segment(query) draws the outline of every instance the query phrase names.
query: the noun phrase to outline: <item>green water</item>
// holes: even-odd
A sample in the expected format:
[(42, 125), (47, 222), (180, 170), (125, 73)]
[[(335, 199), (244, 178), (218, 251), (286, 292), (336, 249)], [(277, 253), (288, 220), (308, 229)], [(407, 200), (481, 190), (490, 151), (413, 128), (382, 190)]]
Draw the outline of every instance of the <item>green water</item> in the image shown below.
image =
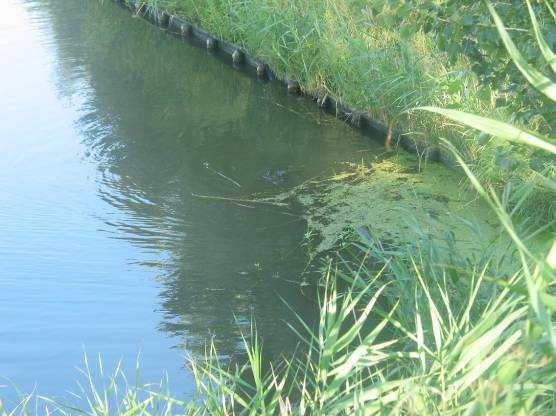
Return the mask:
[(1, 108), (0, 177), (0, 376), (11, 380), (0, 382), (0, 397), (12, 394), (11, 381), (23, 390), (58, 395), (74, 387), (83, 354), (101, 354), (108, 368), (122, 357), (125, 368), (133, 373), (136, 355), (141, 352), (142, 379), (157, 380), (165, 369), (177, 394), (191, 392), (191, 379), (184, 367), (186, 355), (201, 353), (207, 340), (214, 339), (223, 355), (238, 354), (242, 334), (254, 319), (270, 357), (295, 348), (295, 339), (282, 320), (292, 319), (280, 296), (310, 321), (315, 309), (314, 286), (299, 288), (306, 261), (303, 237), (307, 226), (298, 211), (277, 207), (200, 199), (193, 194), (239, 198), (276, 194), (314, 176), (337, 168), (336, 160), (357, 160), (382, 151), (379, 145), (319, 111), (305, 99), (289, 96), (280, 88), (257, 81), (200, 49), (176, 40), (109, 2), (65, 0), (47, 1), (6, 0), (0, 4)]
[[(320, 233), (320, 250), (330, 250), (347, 229), (365, 224), (391, 239), (411, 240), (402, 221), (413, 216), (439, 238), (443, 235), (429, 219), (451, 230), (450, 217), (474, 210), (461, 194), (456, 176), (437, 166), (423, 175), (416, 168), (418, 161), (411, 157), (384, 160), (386, 152), (379, 142), (322, 113), (307, 99), (288, 95), (282, 86), (259, 81), (200, 48), (170, 36), (111, 3), (85, 0), (4, 0), (0, 6), (0, 55), (2, 59), (0, 93), (2, 135), (0, 139), (0, 373), (0, 397), (13, 397), (12, 382), (22, 390), (57, 396), (74, 387), (83, 354), (101, 355), (108, 369), (120, 358), (131, 375), (139, 352), (143, 380), (158, 380), (166, 370), (174, 393), (187, 397), (193, 392), (192, 379), (185, 365), (187, 356), (201, 355), (207, 342), (214, 341), (221, 355), (241, 360), (242, 338), (254, 321), (269, 359), (293, 351), (298, 341), (284, 322), (295, 319), (283, 300), (310, 323), (316, 314), (315, 274), (308, 273), (308, 231)], [(297, 207), (250, 202), (253, 198), (270, 197), (310, 188), (313, 196), (299, 195)], [(479, 249), (474, 239), (467, 244)]]

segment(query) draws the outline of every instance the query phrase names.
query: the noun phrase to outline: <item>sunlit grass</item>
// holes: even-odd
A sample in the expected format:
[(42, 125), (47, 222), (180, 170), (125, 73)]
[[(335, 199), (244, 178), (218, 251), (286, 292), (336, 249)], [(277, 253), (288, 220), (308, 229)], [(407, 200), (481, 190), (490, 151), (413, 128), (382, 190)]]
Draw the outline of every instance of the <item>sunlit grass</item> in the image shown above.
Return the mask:
[[(299, 351), (291, 357), (265, 364), (263, 348), (254, 329), (245, 339), (246, 362), (238, 365), (224, 365), (213, 345), (208, 347), (205, 358), (192, 361), (190, 367), (197, 383), (197, 398), (187, 404), (172, 397), (163, 386), (130, 384), (118, 365), (112, 374), (105, 377), (102, 362), (98, 364), (100, 380), (85, 358), (82, 382), (70, 405), (35, 395), (25, 395), (8, 409), (0, 405), (0, 416), (46, 414), (126, 415), (353, 415), (547, 415), (556, 413), (556, 340), (554, 318), (556, 311), (556, 241), (551, 236), (546, 252), (532, 249), (527, 242), (529, 235), (495, 189), (483, 183), (452, 143), (444, 141), (474, 188), (490, 207), (510, 245), (510, 255), (502, 257), (507, 267), (500, 266), (496, 253), (488, 253), (472, 262), (454, 250), (446, 254), (420, 242), (397, 250), (387, 250), (360, 231), (361, 241), (354, 242), (356, 261), (343, 257), (328, 261), (324, 270), (319, 300), (320, 318), (315, 326), (302, 320), (289, 324), (300, 341)], [(506, 124), (469, 114), (432, 108), (424, 108), (505, 140), (517, 140), (555, 156), (554, 145), (545, 138)], [(528, 78), (539, 79), (525, 66), (521, 66)], [(541, 87), (549, 96), (553, 86), (544, 83)], [(556, 189), (550, 177), (544, 177), (549, 189)], [(514, 60), (518, 61), (517, 51), (509, 48)], [(544, 49), (543, 54), (552, 59), (552, 52)], [(525, 196), (534, 193), (536, 188), (529, 187)], [(499, 32), (504, 33), (501, 21), (497, 21)]]
[[(475, 264), (463, 270), (420, 247), (408, 257), (390, 257), (363, 242), (358, 244), (360, 264), (341, 260), (329, 262), (324, 271), (320, 301), (320, 318), (315, 326), (300, 319), (289, 324), (300, 341), (299, 352), (290, 357), (265, 364), (264, 351), (255, 331), (245, 335), (246, 362), (238, 365), (223, 364), (214, 346), (209, 346), (205, 358), (191, 361), (190, 369), (197, 382), (197, 398), (188, 404), (173, 397), (165, 390), (166, 384), (148, 385), (129, 383), (119, 366), (109, 375), (104, 373), (101, 360), (92, 367), (86, 358), (77, 391), (68, 404), (39, 396), (25, 396), (12, 411), (0, 410), (1, 415), (61, 414), (114, 415), (163, 415), (178, 414), (199, 415), (338, 415), (365, 414), (371, 415), (476, 414), (549, 414), (556, 409), (556, 351), (528, 293), (526, 272), (522, 266), (506, 280), (492, 275), (490, 264)], [(453, 271), (457, 269), (457, 279), (453, 279)], [(388, 290), (403, 286), (405, 290)], [(535, 265), (527, 260), (527, 268)]]
[[(246, 2), (231, 0), (146, 0), (147, 4), (163, 8), (195, 22), (218, 37), (241, 46), (254, 56), (266, 61), (279, 76), (297, 79), (306, 91), (331, 96), (355, 110), (365, 112), (386, 125), (415, 139), (434, 145), (442, 138), (449, 139), (480, 179), (501, 189), (508, 182), (515, 184), (534, 182), (537, 189), (526, 201), (527, 209), (537, 221), (554, 220), (555, 211), (548, 200), (549, 192), (542, 183), (533, 181), (536, 172), (543, 172), (554, 177), (556, 173), (550, 167), (549, 159), (540, 157), (531, 148), (496, 139), (456, 125), (445, 118), (429, 113), (413, 111), (414, 107), (427, 106), (455, 109), (480, 116), (506, 120), (514, 118), (517, 112), (535, 112), (539, 109), (529, 108), (516, 97), (503, 106), (495, 104), (502, 94), (481, 82), (472, 69), (473, 62), (463, 53), (450, 56), (438, 46), (437, 34), (416, 26), (410, 31), (402, 30), (402, 17), (387, 14), (387, 5), (379, 18), (368, 11), (373, 8), (365, 2), (343, 0), (308, 1), (302, 0), (254, 0)], [(547, 128), (546, 123), (537, 119), (523, 127), (533, 130)], [(544, 27), (536, 21), (535, 33), (541, 40)], [(419, 9), (419, 1), (414, 1), (412, 7)], [(446, 159), (452, 158), (450, 152), (445, 152)], [(546, 41), (542, 50), (546, 54)], [(522, 59), (522, 65), (529, 65)]]

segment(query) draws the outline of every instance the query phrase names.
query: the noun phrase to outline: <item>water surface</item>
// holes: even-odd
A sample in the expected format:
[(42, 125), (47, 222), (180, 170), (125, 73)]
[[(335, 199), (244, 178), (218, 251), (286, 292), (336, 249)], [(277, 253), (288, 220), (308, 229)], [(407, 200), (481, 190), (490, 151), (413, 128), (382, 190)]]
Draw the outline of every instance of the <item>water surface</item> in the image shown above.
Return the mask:
[[(295, 339), (282, 320), (292, 318), (280, 297), (309, 320), (314, 312), (314, 292), (299, 287), (306, 264), (303, 240), (306, 225), (297, 213), (280, 207), (202, 199), (194, 195), (249, 198), (255, 193), (272, 195), (336, 167), (336, 161), (356, 161), (383, 152), (379, 145), (319, 111), (305, 100), (287, 95), (281, 88), (256, 81), (203, 51), (179, 41), (113, 5), (86, 0), (3, 0), (0, 4), (0, 123), (0, 376), (8, 378), (22, 390), (59, 395), (73, 387), (83, 353), (102, 356), (108, 367), (121, 357), (127, 370), (133, 369), (137, 353), (141, 351), (142, 379), (157, 380), (166, 369), (176, 393), (191, 393), (191, 379), (184, 367), (185, 355), (199, 353), (211, 338), (223, 354), (234, 355), (240, 347), (240, 335), (254, 319), (270, 357), (293, 349)], [(9, 396), (7, 382), (0, 382), (0, 396)]]

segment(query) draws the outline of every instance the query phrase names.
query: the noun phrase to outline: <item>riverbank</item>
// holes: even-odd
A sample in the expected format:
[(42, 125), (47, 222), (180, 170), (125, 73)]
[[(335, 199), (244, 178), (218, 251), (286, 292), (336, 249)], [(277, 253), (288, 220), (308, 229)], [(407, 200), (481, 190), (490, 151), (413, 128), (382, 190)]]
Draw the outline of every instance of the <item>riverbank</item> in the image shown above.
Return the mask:
[[(485, 5), (469, 3), (457, 6), (439, 7), (417, 0), (411, 5), (402, 2), (385, 5), (353, 1), (316, 2), (294, 1), (253, 1), (246, 3), (227, 1), (149, 0), (144, 4), (162, 9), (193, 22), (217, 38), (234, 44), (267, 63), (279, 77), (297, 81), (304, 92), (320, 97), (331, 97), (338, 103), (365, 114), (396, 131), (436, 147), (440, 138), (447, 138), (453, 143), (482, 180), (498, 188), (511, 183), (514, 189), (533, 182), (535, 189), (534, 195), (523, 209), (528, 215), (540, 221), (553, 221), (555, 212), (550, 200), (550, 192), (538, 178), (538, 173), (542, 172), (550, 177), (555, 175), (553, 160), (526, 147), (499, 140), (470, 129), (456, 128), (453, 123), (441, 117), (414, 109), (423, 105), (451, 108), (503, 120), (511, 120), (531, 130), (549, 133), (554, 129), (555, 109), (517, 75), (506, 54), (497, 54), (500, 45), (496, 43), (496, 33)], [(523, 42), (531, 42), (523, 33), (530, 26), (525, 13), (516, 13), (512, 6), (501, 10), (517, 29), (511, 33)], [(515, 202), (521, 198), (520, 192), (515, 192)], [(539, 55), (528, 52), (534, 61)], [(441, 23), (430, 23), (436, 16)], [(449, 158), (449, 152), (443, 152), (443, 158)], [(464, 8), (468, 19), (461, 13)], [(482, 50), (477, 44), (486, 45)]]
[[(337, 174), (310, 179), (282, 198), (296, 197), (308, 210), (309, 234), (319, 234), (313, 250), (325, 255), (319, 289), (320, 319), (288, 317), (273, 309), (268, 315), (273, 323), (283, 318), (297, 336), (288, 337), (300, 346), (285, 358), (269, 349), (269, 332), (249, 328), (249, 318), (274, 299), (285, 299), (269, 287), (256, 291), (263, 283), (280, 279), (280, 274), (262, 275), (263, 266), (252, 255), (267, 239), (276, 241), (290, 219), (269, 229), (267, 216), (260, 222), (265, 228), (250, 247), (244, 231), (257, 227), (240, 219), (257, 215), (258, 210), (241, 200), (241, 205), (227, 204), (217, 211), (191, 197), (192, 191), (207, 190), (206, 194), (237, 192), (246, 195), (249, 181), (281, 180), (282, 174), (261, 164), (248, 171), (249, 161), (263, 159), (255, 150), (261, 128), (268, 132), (279, 111), (230, 140), (230, 123), (225, 124), (221, 135), (206, 129), (194, 135), (195, 120), (213, 127), (215, 105), (222, 101), (221, 114), (250, 100), (234, 101), (253, 84), (223, 64), (203, 81), (196, 78), (205, 57), (181, 56), (179, 41), (164, 54), (166, 35), (151, 29), (159, 40), (141, 54), (140, 45), (152, 42), (152, 37), (124, 26), (127, 15), (118, 21), (110, 14), (102, 23), (88, 12), (89, 31), (97, 36), (74, 44), (83, 59), (68, 61), (86, 63), (88, 81), (96, 85), (94, 115), (85, 119), (90, 149), (103, 158), (102, 174), (118, 192), (103, 192), (122, 209), (145, 218), (145, 222), (120, 223), (144, 244), (172, 254), (172, 262), (156, 263), (172, 273), (163, 276), (173, 303), (162, 307), (180, 320), (165, 321), (161, 326), (175, 327), (194, 321), (204, 330), (218, 315), (173, 309), (202, 300), (212, 309), (231, 298), (241, 301), (239, 310), (248, 361), (236, 367), (221, 358), (228, 356), (216, 342), (190, 365), (196, 384), (196, 401), (175, 391), (171, 397), (164, 383), (156, 385), (129, 382), (118, 366), (112, 377), (99, 360), (99, 376), (85, 362), (84, 379), (70, 403), (43, 397), (24, 396), (19, 403), (0, 403), (0, 415), (25, 414), (128, 414), (249, 415), (438, 414), (552, 414), (556, 406), (554, 390), (556, 380), (553, 289), (556, 248), (537, 249), (531, 244), (532, 232), (505, 210), (508, 197), (486, 192), (470, 171), (469, 180), (489, 211), (491, 222), (461, 220), (428, 233), (427, 225), (444, 220), (445, 211), (458, 217), (475, 209), (462, 194), (454, 173), (430, 164), (423, 172), (420, 160), (401, 152), (371, 153), (361, 148), (357, 155), (367, 155), (365, 162), (338, 163)], [(185, 223), (188, 236), (194, 236), (191, 201), (208, 220), (225, 219), (223, 226), (203, 228), (203, 239), (168, 238), (185, 229), (170, 226)], [(230, 273), (229, 286), (222, 285), (227, 268), (214, 254), (219, 248), (244, 250), (232, 253), (234, 259), (247, 260), (256, 267), (256, 280), (243, 284), (252, 272), (243, 265)], [(301, 164), (314, 159), (328, 140), (317, 134), (315, 151), (300, 153), (299, 141), (311, 136), (308, 132), (288, 142), (289, 156)], [(221, 90), (214, 85), (222, 68), (234, 74), (232, 100), (222, 100)], [(500, 257), (496, 246), (481, 246), (476, 237), (491, 227), (505, 245)], [(201, 153), (188, 160), (173, 157), (191, 153), (207, 145), (221, 145), (214, 154), (228, 156), (230, 164)], [(305, 125), (299, 120), (284, 118), (275, 131), (291, 138)], [(190, 266), (204, 257), (198, 286), (191, 286), (195, 274), (182, 274), (177, 264)], [(119, 326), (105, 337), (114, 348), (114, 337), (138, 319), (136, 314), (116, 320)], [(472, 256), (453, 239), (466, 228), (476, 233), (466, 242), (477, 255)], [(183, 178), (208, 177), (204, 185), (220, 180), (218, 188), (187, 187)], [(126, 290), (116, 300), (136, 303), (142, 296)], [(223, 230), (236, 240), (208, 240), (204, 238)], [(91, 330), (100, 320), (97, 314), (92, 325), (83, 325), (83, 307), (78, 308), (79, 326)], [(106, 307), (107, 291), (87, 289)], [(241, 113), (252, 115), (262, 104), (254, 99)], [(262, 300), (256, 305), (242, 301), (250, 293)], [(138, 103), (141, 109), (125, 117), (123, 110)], [(268, 148), (264, 151), (275, 161), (280, 151)], [(346, 136), (333, 134), (334, 143), (346, 143)], [(251, 130), (256, 141), (241, 145)], [(238, 340), (235, 332), (225, 332), (225, 340)], [(344, 160), (335, 147), (331, 161)], [(285, 235), (301, 231), (297, 221)], [(267, 143), (276, 143), (280, 134), (270, 134)], [(172, 289), (177, 287), (189, 297), (177, 297)], [(39, 287), (44, 292), (43, 271), (39, 270)], [(67, 11), (62, 4), (60, 15), (65, 23)], [(90, 128), (95, 124), (102, 126), (95, 136)], [(414, 229), (398, 227), (414, 220)], [(180, 94), (196, 91), (195, 100)], [(49, 291), (47, 309), (55, 307)], [(110, 74), (109, 83), (101, 81), (101, 74)], [(160, 66), (157, 71), (152, 68), (154, 55)], [(25, 298), (11, 296), (26, 307)], [(238, 113), (230, 113), (229, 120), (237, 121)], [(214, 266), (214, 280), (206, 271)], [(300, 308), (285, 298), (295, 312)], [(228, 318), (231, 310), (225, 307), (223, 317)], [(78, 32), (81, 22), (67, 33)], [(155, 231), (160, 238), (147, 240)], [(156, 365), (165, 366), (157, 354)], [(136, 280), (131, 287), (145, 286)], [(312, 304), (309, 296), (301, 304)], [(165, 184), (159, 193), (153, 188)], [(213, 111), (208, 117), (203, 108)]]
[[(327, 262), (323, 268), (319, 321), (315, 324), (301, 320), (288, 323), (299, 343), (298, 354), (284, 358), (266, 355), (263, 343), (254, 329), (243, 336), (247, 362), (237, 366), (225, 363), (213, 343), (206, 347), (206, 356), (189, 362), (197, 387), (195, 400), (188, 400), (170, 391), (171, 379), (155, 383), (142, 383), (125, 375), (118, 365), (114, 371), (103, 371), (102, 361), (89, 364), (86, 357), (78, 389), (70, 403), (35, 395), (21, 396), (20, 402), (3, 407), (0, 399), (0, 416), (49, 414), (128, 415), (186, 415), (190, 416), (267, 415), (293, 416), (314, 415), (352, 415), (362, 411), (370, 415), (463, 415), (552, 414), (555, 408), (556, 367), (552, 345), (545, 326), (534, 317), (534, 310), (526, 294), (527, 271), (516, 266), (508, 276), (501, 271), (512, 261), (509, 255), (499, 261), (486, 249), (481, 259), (469, 259), (453, 246), (446, 253), (439, 253), (437, 244), (396, 247), (382, 247), (363, 233), (344, 248), (341, 256)], [(531, 276), (535, 282), (550, 281), (553, 272), (539, 261)], [(556, 265), (554, 248), (546, 262)], [(550, 300), (545, 293), (539, 293), (543, 303)], [(509, 250), (523, 251), (510, 243)]]

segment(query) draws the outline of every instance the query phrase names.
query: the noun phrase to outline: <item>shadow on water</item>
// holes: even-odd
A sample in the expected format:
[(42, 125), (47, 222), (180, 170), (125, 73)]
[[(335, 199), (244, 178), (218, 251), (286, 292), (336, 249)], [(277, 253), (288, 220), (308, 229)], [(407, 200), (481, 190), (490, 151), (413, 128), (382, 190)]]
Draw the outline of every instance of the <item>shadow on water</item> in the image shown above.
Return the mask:
[(60, 67), (58, 85), (62, 95), (80, 94), (75, 83), (86, 82), (90, 88), (77, 123), (89, 156), (99, 166), (98, 192), (101, 198), (125, 214), (124, 219), (106, 221), (108, 232), (156, 255), (156, 259), (136, 260), (153, 271), (161, 283), (160, 304), (164, 318), (158, 328), (176, 338), (175, 346), (194, 353), (202, 351), (207, 339), (214, 339), (221, 353), (231, 355), (239, 350), (240, 336), (253, 317), (268, 353), (275, 355), (295, 347), (294, 337), (282, 320), (293, 319), (280, 297), (310, 321), (315, 311), (313, 287), (300, 288), (306, 263), (303, 241), (305, 225), (298, 212), (281, 207), (213, 201), (197, 198), (193, 194), (248, 198), (255, 194), (271, 195), (335, 167), (335, 160), (356, 160), (361, 157), (360, 150), (381, 149), (333, 118), (321, 114), (302, 99), (289, 96), (281, 89), (253, 80), (224, 63), (206, 56), (206, 51), (190, 47), (110, 4), (82, 1), (68, 13), (67, 1), (47, 3), (58, 42), (59, 61), (71, 67)]
[[(241, 359), (241, 335), (254, 319), (268, 359), (296, 348), (296, 337), (283, 321), (295, 321), (284, 300), (307, 321), (315, 320), (316, 274), (308, 270), (304, 236), (307, 227), (300, 208), (252, 203), (252, 197), (276, 195), (324, 173), (339, 173), (338, 178), (312, 190), (315, 195), (305, 195), (309, 229), (319, 231), (329, 250), (343, 231), (363, 223), (394, 236), (413, 238), (399, 223), (415, 216), (438, 239), (454, 228), (453, 218), (476, 209), (463, 200), (457, 178), (437, 166), (423, 171), (409, 168), (403, 155), (386, 158), (383, 147), (316, 108), (303, 98), (288, 95), (284, 88), (255, 80), (197, 47), (189, 46), (107, 1), (83, 0), (3, 0), (0, 4), (0, 55), (12, 64), (0, 68), (3, 78), (12, 81), (0, 84), (0, 102), (7, 139), (0, 141), (0, 312), (0, 373), (29, 391), (37, 381), (40, 394), (57, 394), (73, 384), (82, 346), (111, 360), (132, 361), (138, 350), (143, 350), (145, 378), (151, 381), (166, 369), (190, 395), (192, 387), (190, 374), (176, 369), (183, 366), (183, 354), (203, 354), (206, 342), (214, 339), (220, 354)], [(465, 237), (474, 252), (482, 252), (475, 238)], [(350, 179), (345, 180), (347, 162), (353, 162)], [(197, 197), (201, 195), (228, 198), (218, 200)]]

